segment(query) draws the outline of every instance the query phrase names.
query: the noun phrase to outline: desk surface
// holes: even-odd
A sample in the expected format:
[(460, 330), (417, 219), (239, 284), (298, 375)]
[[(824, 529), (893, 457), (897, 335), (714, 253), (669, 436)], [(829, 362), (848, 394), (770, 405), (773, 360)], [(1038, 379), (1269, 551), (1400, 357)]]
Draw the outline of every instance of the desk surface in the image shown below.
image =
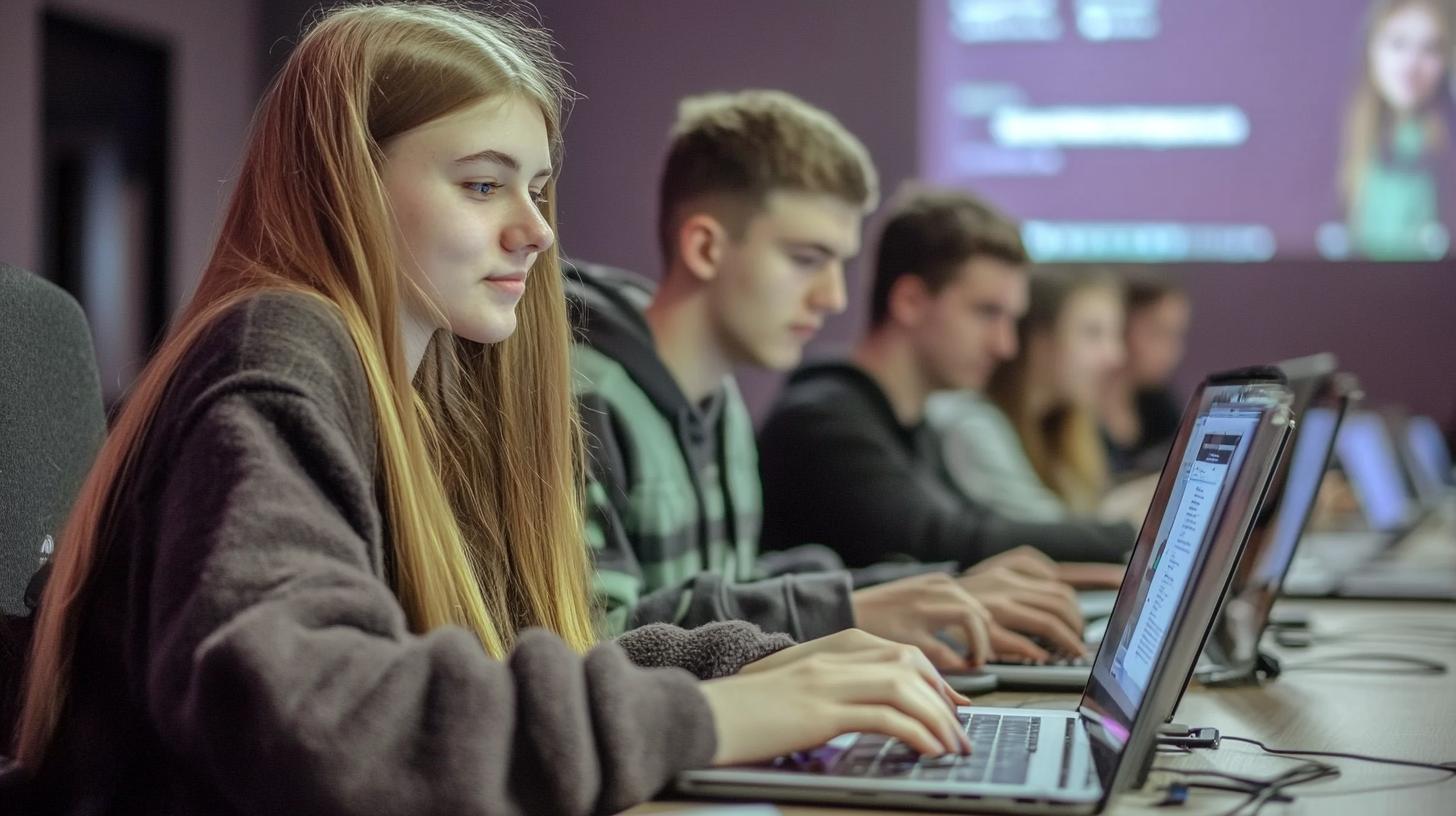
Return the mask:
[[(1276, 610), (1302, 610), (1310, 614), (1313, 631), (1341, 637), (1309, 648), (1277, 650), (1290, 670), (1266, 686), (1229, 689), (1190, 688), (1175, 718), (1183, 724), (1218, 727), (1224, 734), (1256, 738), (1273, 747), (1353, 752), (1436, 762), (1456, 760), (1456, 604), (1356, 601), (1282, 601)], [(1383, 765), (1344, 759), (1323, 759), (1341, 769), (1341, 777), (1295, 788), (1293, 804), (1267, 806), (1264, 813), (1318, 813), (1322, 816), (1377, 813), (1456, 813), (1456, 779), (1439, 771)], [(1273, 776), (1298, 760), (1264, 754), (1255, 746), (1226, 740), (1218, 750), (1159, 756), (1156, 768), (1203, 769), (1262, 777)], [(1154, 807), (1174, 774), (1153, 773), (1145, 790), (1117, 797), (1107, 814), (1217, 814), (1229, 811), (1241, 802), (1244, 795), (1195, 789), (1184, 807), (1175, 809)], [(1434, 659), (1451, 667), (1442, 675), (1336, 672), (1298, 669), (1300, 662), (1357, 652), (1399, 654)], [(1077, 696), (1000, 692), (977, 698), (978, 703), (990, 706), (1075, 706)], [(629, 810), (631, 815), (729, 812), (733, 809), (704, 802), (660, 801)], [(778, 805), (780, 814), (864, 816), (887, 811)]]

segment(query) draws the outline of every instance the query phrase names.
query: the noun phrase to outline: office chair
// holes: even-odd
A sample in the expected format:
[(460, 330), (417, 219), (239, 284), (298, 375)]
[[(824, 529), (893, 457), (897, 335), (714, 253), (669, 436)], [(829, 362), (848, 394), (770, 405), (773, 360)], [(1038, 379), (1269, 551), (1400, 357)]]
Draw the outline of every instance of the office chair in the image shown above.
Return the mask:
[(0, 755), (8, 749), (32, 616), (43, 580), (38, 570), (49, 557), (74, 500), (105, 434), (105, 418), (92, 340), (84, 314), (75, 300), (61, 289), (34, 274), (0, 263)]

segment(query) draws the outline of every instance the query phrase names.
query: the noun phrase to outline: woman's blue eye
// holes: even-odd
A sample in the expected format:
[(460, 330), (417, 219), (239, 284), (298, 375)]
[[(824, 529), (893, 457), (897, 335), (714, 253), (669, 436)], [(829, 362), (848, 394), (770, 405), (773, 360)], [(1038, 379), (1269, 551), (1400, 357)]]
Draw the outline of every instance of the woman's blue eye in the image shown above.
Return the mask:
[(492, 182), (470, 182), (462, 185), (467, 189), (477, 193), (483, 196), (489, 196), (504, 185)]

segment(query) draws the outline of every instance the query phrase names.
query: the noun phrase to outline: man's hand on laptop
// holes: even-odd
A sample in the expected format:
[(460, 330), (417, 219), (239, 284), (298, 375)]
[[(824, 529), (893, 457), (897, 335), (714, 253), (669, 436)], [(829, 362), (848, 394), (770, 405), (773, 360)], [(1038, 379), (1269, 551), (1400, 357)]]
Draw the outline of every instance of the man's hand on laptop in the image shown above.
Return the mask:
[(923, 754), (970, 753), (970, 744), (957, 719), (955, 706), (971, 702), (950, 688), (918, 648), (887, 641), (859, 630), (848, 630), (788, 648), (745, 667), (738, 675), (704, 682), (700, 687), (711, 709), (717, 733), (717, 750), (712, 764), (727, 765), (761, 761), (793, 751), (811, 748), (843, 733), (862, 731), (885, 734), (899, 739)]
[(1077, 656), (1085, 655), (1082, 634), (1084, 624), (1073, 588), (1058, 580), (1030, 576), (1003, 566), (968, 571), (958, 578), (958, 583), (979, 600), (991, 614), (996, 624), (1007, 631), (995, 649), (997, 657), (1027, 659), (1041, 663), (1050, 657), (1047, 651), (1021, 635), (1038, 639), (1059, 653)]
[(1116, 589), (1120, 587), (1125, 571), (1125, 565), (1121, 564), (1086, 562), (1063, 562), (1057, 564), (1058, 579), (1078, 589)]
[(1042, 552), (1029, 545), (1023, 545), (986, 558), (968, 568), (964, 574), (969, 575), (1001, 569), (1016, 572), (1031, 578), (1050, 579), (1057, 579), (1057, 564)]
[[(991, 637), (992, 616), (985, 606), (949, 575), (942, 573), (927, 573), (855, 591), (852, 600), (856, 626), (883, 638), (919, 647), (936, 667), (943, 671), (962, 672), (977, 668), (995, 653), (996, 646)], [(939, 638), (941, 633), (962, 647), (958, 650)]]

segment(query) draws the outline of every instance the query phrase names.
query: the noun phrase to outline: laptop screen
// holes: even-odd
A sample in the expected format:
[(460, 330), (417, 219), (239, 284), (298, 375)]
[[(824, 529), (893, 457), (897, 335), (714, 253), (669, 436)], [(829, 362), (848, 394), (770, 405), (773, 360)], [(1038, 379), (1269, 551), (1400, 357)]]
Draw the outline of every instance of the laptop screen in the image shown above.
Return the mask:
[(1139, 715), (1165, 717), (1157, 709), (1174, 705), (1197, 656), (1229, 576), (1243, 546), (1287, 434), (1291, 391), (1272, 381), (1203, 385), (1185, 415), (1130, 562), (1080, 706), (1092, 734), (1100, 765), (1122, 762), (1121, 751), (1139, 725)]
[(1310, 408), (1300, 417), (1283, 494), (1272, 526), (1270, 543), (1253, 566), (1253, 581), (1264, 584), (1276, 584), (1281, 581), (1291, 561), (1324, 476), (1339, 420), (1338, 410), (1330, 408)]
[(1406, 424), (1407, 444), (1416, 467), (1420, 469), (1422, 477), (1434, 486), (1443, 487), (1451, 485), (1453, 481), (1451, 454), (1438, 424), (1430, 416), (1412, 416)]
[(1152, 558), (1140, 577), (1135, 610), (1116, 641), (1107, 675), (1115, 699), (1125, 712), (1132, 713), (1141, 702), (1182, 597), (1191, 588), (1194, 569), (1211, 551), (1207, 545), (1214, 519), (1226, 503), (1228, 488), (1241, 469), (1261, 412), (1236, 407), (1218, 408), (1198, 418), (1193, 435), (1194, 443), (1187, 446), (1168, 508), (1161, 521)]
[(1346, 395), (1332, 391), (1317, 398), (1319, 403), (1300, 412), (1290, 451), (1276, 476), (1244, 554), (1236, 570), (1227, 598), (1211, 635), (1207, 650), (1211, 672), (1236, 674), (1250, 670), (1258, 656), (1258, 644), (1309, 518), (1330, 459), (1347, 399)]
[(1347, 417), (1337, 438), (1337, 451), (1340, 463), (1351, 484), (1370, 529), (1383, 532), (1398, 531), (1410, 524), (1416, 513), (1415, 501), (1403, 472), (1398, 453), (1384, 419), (1374, 412), (1360, 412)]

